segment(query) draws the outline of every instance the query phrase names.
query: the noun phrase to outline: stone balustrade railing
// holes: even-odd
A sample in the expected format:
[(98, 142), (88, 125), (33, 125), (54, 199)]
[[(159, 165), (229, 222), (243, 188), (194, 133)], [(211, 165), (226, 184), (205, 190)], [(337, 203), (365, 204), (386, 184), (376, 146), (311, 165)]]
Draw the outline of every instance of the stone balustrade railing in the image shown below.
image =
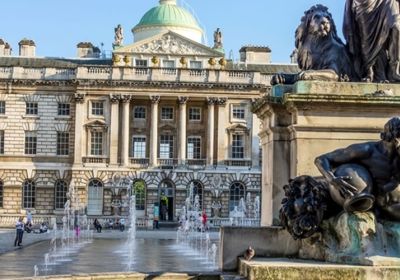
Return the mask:
[(247, 84), (269, 84), (269, 77), (256, 72), (237, 70), (231, 70), (227, 71), (223, 70), (205, 69), (189, 69), (167, 68), (139, 68), (117, 67), (86, 66), (75, 68), (44, 68), (22, 67), (0, 67), (0, 79), (29, 80), (113, 80), (117, 81), (121, 80), (134, 81), (155, 81), (178, 82), (203, 83)]
[(240, 219), (234, 218), (215, 218), (213, 217), (208, 219), (210, 227), (233, 226), (231, 225), (238, 226), (257, 227), (261, 226), (260, 225), (260, 219), (252, 218), (242, 218), (244, 219), (238, 218)]

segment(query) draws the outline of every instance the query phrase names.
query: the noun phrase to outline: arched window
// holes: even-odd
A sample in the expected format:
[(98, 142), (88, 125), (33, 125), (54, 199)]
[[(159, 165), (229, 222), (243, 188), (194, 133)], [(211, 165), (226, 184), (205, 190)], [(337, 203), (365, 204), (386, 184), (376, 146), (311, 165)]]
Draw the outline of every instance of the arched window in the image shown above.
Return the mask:
[(23, 208), (35, 208), (35, 197), (36, 189), (35, 182), (32, 180), (26, 180), (23, 184)]
[(3, 204), (4, 192), (4, 188), (3, 181), (0, 180), (0, 208), (3, 208)]
[(88, 215), (102, 215), (103, 209), (103, 182), (97, 179), (91, 179), (88, 185), (88, 200), (87, 211)]
[(203, 186), (201, 182), (199, 181), (192, 181), (189, 186), (188, 193), (188, 197), (190, 197), (190, 199), (191, 205), (195, 207), (196, 194), (199, 198), (199, 203), (197, 211), (198, 210), (202, 210), (203, 208)]
[(230, 187), (229, 206), (229, 211), (233, 211), (235, 206), (239, 206), (241, 198), (245, 199), (245, 185), (239, 182), (234, 182)]
[(146, 202), (146, 185), (144, 181), (142, 180), (138, 180), (133, 183), (132, 190), (135, 194), (136, 202), (136, 210), (145, 210)]
[(63, 209), (65, 204), (67, 200), (68, 185), (67, 184), (64, 180), (57, 180), (55, 184), (55, 209)]

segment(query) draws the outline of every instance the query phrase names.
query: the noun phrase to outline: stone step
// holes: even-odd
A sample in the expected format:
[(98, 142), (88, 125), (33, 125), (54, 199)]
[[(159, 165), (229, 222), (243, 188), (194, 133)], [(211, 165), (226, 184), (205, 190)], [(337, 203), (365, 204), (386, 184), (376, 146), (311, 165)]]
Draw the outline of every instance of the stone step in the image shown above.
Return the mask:
[(246, 278), (241, 276), (237, 274), (224, 274), (220, 276), (220, 280), (246, 280)]
[(255, 258), (249, 262), (242, 259), (239, 260), (239, 274), (249, 280), (271, 279), (278, 280), (306, 280), (341, 280), (345, 279), (358, 280), (372, 280), (370, 279), (389, 280), (400, 279), (400, 266), (358, 266), (328, 263), (313, 261), (294, 259), (280, 258)]

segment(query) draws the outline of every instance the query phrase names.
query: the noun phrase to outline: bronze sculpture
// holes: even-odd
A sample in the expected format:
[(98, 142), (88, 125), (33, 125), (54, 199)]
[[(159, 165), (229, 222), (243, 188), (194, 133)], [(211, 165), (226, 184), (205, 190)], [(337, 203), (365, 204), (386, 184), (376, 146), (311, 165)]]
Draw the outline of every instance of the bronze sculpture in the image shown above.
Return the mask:
[(393, 117), (385, 125), (379, 141), (354, 144), (317, 157), (314, 162), (324, 177), (318, 180), (309, 176), (301, 176), (290, 181), (288, 185), (284, 186), (286, 198), (283, 199), (280, 214), (282, 224), (287, 228), (294, 238), (307, 238), (317, 231), (322, 220), (343, 210), (349, 212), (374, 210), (379, 219), (400, 221), (400, 117)]
[(400, 14), (399, 4), (398, 0), (346, 0), (343, 29), (343, 33), (347, 42), (349, 52), (353, 59), (355, 69), (359, 77), (365, 81), (376, 82), (388, 81), (391, 82), (400, 82)]

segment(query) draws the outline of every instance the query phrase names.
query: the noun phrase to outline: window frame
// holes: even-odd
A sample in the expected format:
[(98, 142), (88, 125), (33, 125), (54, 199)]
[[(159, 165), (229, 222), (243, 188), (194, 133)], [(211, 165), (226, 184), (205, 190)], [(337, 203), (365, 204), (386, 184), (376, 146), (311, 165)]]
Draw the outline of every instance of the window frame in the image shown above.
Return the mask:
[(6, 101), (2, 100), (0, 100), (0, 115), (5, 115), (6, 113)]
[[(91, 103), (90, 113), (91, 111), (91, 116), (98, 117), (104, 117), (105, 115), (105, 101), (103, 100), (91, 100), (90, 105)], [(101, 104), (101, 108), (96, 106), (99, 105), (100, 104)], [(97, 105), (95, 106), (94, 106), (95, 104)], [(97, 110), (99, 111), (96, 111)]]
[(239, 206), (241, 198), (245, 199), (246, 197), (246, 187), (244, 183), (238, 181), (234, 181), (229, 187), (229, 197), (228, 206), (229, 212), (234, 210), (235, 205), (236, 206)]
[[(37, 132), (35, 131), (25, 131), (25, 137), (24, 150), (24, 154), (27, 155), (36, 155), (37, 153), (37, 145), (38, 141)], [(32, 141), (29, 141), (30, 140)]]
[[(232, 104), (232, 111), (231, 109), (232, 116), (232, 120), (241, 121), (246, 121), (247, 112), (246, 111), (246, 107), (244, 105), (238, 104)], [(239, 114), (243, 114), (243, 117), (237, 115)], [(237, 112), (240, 110), (242, 110), (242, 112)]]
[(5, 132), (4, 130), (0, 130), (0, 155), (4, 155), (5, 153)]
[(67, 200), (68, 185), (66, 181), (60, 179), (55, 182), (55, 187), (54, 192), (55, 190), (54, 197), (55, 201), (54, 202), (54, 209), (57, 210), (64, 209), (64, 206)]
[(34, 181), (30, 179), (28, 179), (23, 182), (22, 205), (22, 208), (25, 209), (34, 209), (36, 205), (36, 185)]
[(38, 114), (38, 102), (26, 102), (26, 108), (25, 113), (26, 115), (37, 116)]
[(71, 114), (71, 104), (69, 103), (58, 102), (57, 109), (57, 115), (60, 116), (70, 116)]
[[(187, 152), (186, 158), (190, 160), (201, 159), (202, 155), (202, 146), (201, 148), (202, 142), (202, 137), (200, 136), (188, 136), (187, 139)], [(197, 147), (193, 146), (192, 157), (190, 157), (190, 152), (189, 145), (190, 140), (199, 140), (198, 146), (198, 150), (196, 153), (196, 148)], [(195, 157), (196, 154), (198, 154), (198, 157)]]
[[(132, 185), (131, 190), (131, 194), (132, 196), (134, 190), (135, 195), (135, 200), (136, 210), (142, 211), (146, 210), (146, 200), (147, 188), (146, 184), (144, 180), (135, 180)], [(142, 182), (143, 184), (143, 192), (140, 192), (140, 196), (139, 193), (137, 191), (136, 184)]]
[[(231, 158), (234, 159), (244, 159), (245, 157), (245, 135), (243, 134), (237, 133), (233, 133), (231, 136)], [(234, 145), (241, 140), (241, 146), (239, 145)], [(241, 139), (235, 139), (235, 137), (241, 137)]]
[[(189, 107), (188, 118), (189, 121), (194, 122), (201, 122), (202, 120), (202, 108), (200, 107)], [(192, 110), (194, 110), (197, 109), (198, 111), (198, 119), (194, 118), (191, 117), (192, 112), (193, 114)], [(197, 115), (196, 113), (195, 115)]]
[[(173, 106), (163, 106), (162, 108), (161, 106), (160, 119), (163, 121), (173, 121), (174, 119), (174, 115), (175, 111)], [(165, 114), (168, 112), (163, 111), (168, 109), (171, 109), (171, 112), (169, 112), (168, 115), (171, 114), (171, 118), (165, 118)]]
[[(69, 132), (67, 132), (57, 131), (57, 141), (56, 145), (57, 145), (56, 151), (56, 155), (61, 156), (69, 156), (69, 151), (70, 145), (69, 147), (70, 136)], [(61, 140), (63, 140), (66, 142), (61, 142)]]
[[(173, 159), (174, 157), (174, 136), (170, 134), (163, 134), (161, 135), (160, 136), (159, 157), (161, 159)], [(167, 145), (168, 143), (168, 157), (166, 157), (167, 153), (163, 151), (162, 150), (162, 146), (163, 144)], [(166, 143), (161, 143), (164, 141)], [(170, 139), (167, 139), (168, 138)]]
[(4, 208), (4, 183), (1, 179), (0, 182), (0, 208)]
[[(135, 61), (135, 67), (138, 68), (148, 68), (149, 66), (149, 61), (146, 59), (140, 59), (136, 58)], [(137, 64), (142, 64), (140, 63), (144, 62), (143, 65), (139, 65)]]
[[(171, 59), (163, 59), (162, 62), (163, 68), (167, 68), (172, 69), (176, 68), (176, 61)], [(172, 63), (172, 66), (167, 66), (164, 64), (168, 63), (166, 64), (171, 63)]]
[[(104, 147), (105, 149), (105, 142), (104, 144), (105, 139), (105, 135), (104, 131), (95, 130), (91, 130), (90, 133), (90, 155), (93, 156), (97, 156), (99, 157), (104, 156), (104, 151), (105, 153)], [(99, 136), (101, 135), (101, 141), (93, 141), (97, 138), (95, 138), (96, 135)]]
[[(133, 111), (133, 119), (138, 120), (146, 120), (147, 114), (147, 110), (146, 106), (134, 106)], [(144, 114), (144, 117), (137, 117), (136, 114)], [(135, 111), (140, 109), (144, 109), (142, 110), (144, 111), (140, 112)]]
[[(147, 150), (147, 140), (146, 136), (138, 135), (133, 135), (132, 138), (132, 157), (136, 159), (144, 159), (146, 158)], [(142, 147), (139, 148), (143, 148), (144, 146), (144, 150), (138, 151), (138, 153), (145, 156), (143, 156), (137, 157), (135, 154), (137, 151), (135, 149), (135, 143), (144, 143)], [(135, 141), (135, 139), (144, 139), (144, 141)]]
[[(199, 70), (203, 69), (203, 63), (202, 61), (194, 60), (190, 60), (189, 65), (189, 69)], [(196, 67), (192, 67), (196, 64), (198, 65)]]

